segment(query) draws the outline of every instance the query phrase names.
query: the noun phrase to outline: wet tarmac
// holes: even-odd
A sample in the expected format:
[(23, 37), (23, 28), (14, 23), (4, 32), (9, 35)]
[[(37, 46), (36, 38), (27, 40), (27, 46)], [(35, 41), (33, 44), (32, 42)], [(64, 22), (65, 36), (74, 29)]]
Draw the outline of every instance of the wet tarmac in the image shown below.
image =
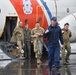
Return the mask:
[[(48, 64), (47, 63), (47, 59), (42, 59), (42, 65), (37, 65), (36, 63), (36, 59), (30, 59), (32, 60), (25, 59), (27, 60), (21, 60), (15, 59), (13, 60), (6, 60), (0, 61), (0, 75), (51, 75), (49, 71)], [(75, 59), (76, 55), (72, 55), (70, 56), (69, 65), (61, 65), (60, 72), (62, 73), (59, 75), (76, 75), (76, 57)]]

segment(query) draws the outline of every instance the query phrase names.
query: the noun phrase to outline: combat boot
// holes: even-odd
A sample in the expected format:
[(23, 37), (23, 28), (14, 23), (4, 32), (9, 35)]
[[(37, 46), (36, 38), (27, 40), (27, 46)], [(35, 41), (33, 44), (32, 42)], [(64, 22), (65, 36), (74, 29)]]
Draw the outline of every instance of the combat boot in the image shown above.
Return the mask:
[(60, 75), (60, 71), (59, 68), (56, 68), (56, 75)]
[(42, 63), (40, 59), (37, 59), (37, 64), (41, 64)]

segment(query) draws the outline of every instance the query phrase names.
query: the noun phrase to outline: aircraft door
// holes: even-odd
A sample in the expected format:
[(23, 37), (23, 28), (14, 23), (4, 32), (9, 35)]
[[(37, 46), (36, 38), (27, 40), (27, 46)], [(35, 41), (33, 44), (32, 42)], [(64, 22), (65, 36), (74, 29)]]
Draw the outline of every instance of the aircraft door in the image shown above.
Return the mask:
[(13, 32), (13, 31), (17, 24), (17, 17), (6, 17), (5, 25), (4, 30), (2, 37), (3, 37), (3, 41), (8, 42), (10, 42)]

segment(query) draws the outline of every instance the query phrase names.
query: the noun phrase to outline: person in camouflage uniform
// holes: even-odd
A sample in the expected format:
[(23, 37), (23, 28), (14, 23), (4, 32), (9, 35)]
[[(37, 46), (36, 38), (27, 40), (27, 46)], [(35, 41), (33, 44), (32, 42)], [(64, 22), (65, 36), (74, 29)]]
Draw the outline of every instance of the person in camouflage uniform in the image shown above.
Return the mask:
[(40, 60), (42, 56), (42, 46), (43, 48), (41, 41), (43, 41), (43, 38), (41, 36), (43, 35), (44, 31), (44, 30), (41, 26), (40, 28), (40, 23), (38, 22), (36, 22), (36, 27), (32, 29), (31, 34), (32, 39), (33, 37), (34, 44), (34, 48), (35, 56), (37, 59), (37, 64), (40, 64), (41, 62), (41, 60)]
[(17, 43), (19, 50), (19, 54), (20, 58), (22, 58), (21, 51), (23, 47), (24, 43), (24, 37), (22, 25), (22, 22), (19, 22), (19, 24), (14, 30), (13, 36), (14, 38), (17, 42)]
[[(64, 26), (63, 30), (62, 28), (62, 33), (64, 42), (64, 46), (62, 50), (62, 56), (63, 62), (69, 63), (68, 62), (68, 60), (71, 53), (71, 48), (69, 40), (72, 36), (72, 34), (70, 30), (67, 28), (69, 28), (69, 24), (67, 22)], [(65, 54), (65, 50), (67, 50), (66, 57)]]
[(28, 25), (29, 24), (25, 24), (24, 33), (24, 54), (25, 58), (29, 58), (30, 60), (31, 52), (31, 30)]

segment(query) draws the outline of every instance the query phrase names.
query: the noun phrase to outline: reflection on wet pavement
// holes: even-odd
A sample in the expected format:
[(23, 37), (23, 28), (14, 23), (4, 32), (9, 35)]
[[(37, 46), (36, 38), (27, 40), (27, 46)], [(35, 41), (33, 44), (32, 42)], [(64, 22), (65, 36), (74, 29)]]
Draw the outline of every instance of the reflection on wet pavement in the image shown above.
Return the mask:
[[(34, 59), (30, 60), (12, 60), (4, 61), (0, 61), (0, 75), (50, 75), (50, 74), (47, 63), (47, 59), (45, 60), (43, 60), (43, 64), (42, 65), (38, 65), (36, 64), (36, 60)], [(70, 59), (70, 64), (68, 65), (61, 65), (60, 72), (62, 73), (59, 75), (76, 75), (76, 62), (75, 64), (76, 60), (74, 59)]]

